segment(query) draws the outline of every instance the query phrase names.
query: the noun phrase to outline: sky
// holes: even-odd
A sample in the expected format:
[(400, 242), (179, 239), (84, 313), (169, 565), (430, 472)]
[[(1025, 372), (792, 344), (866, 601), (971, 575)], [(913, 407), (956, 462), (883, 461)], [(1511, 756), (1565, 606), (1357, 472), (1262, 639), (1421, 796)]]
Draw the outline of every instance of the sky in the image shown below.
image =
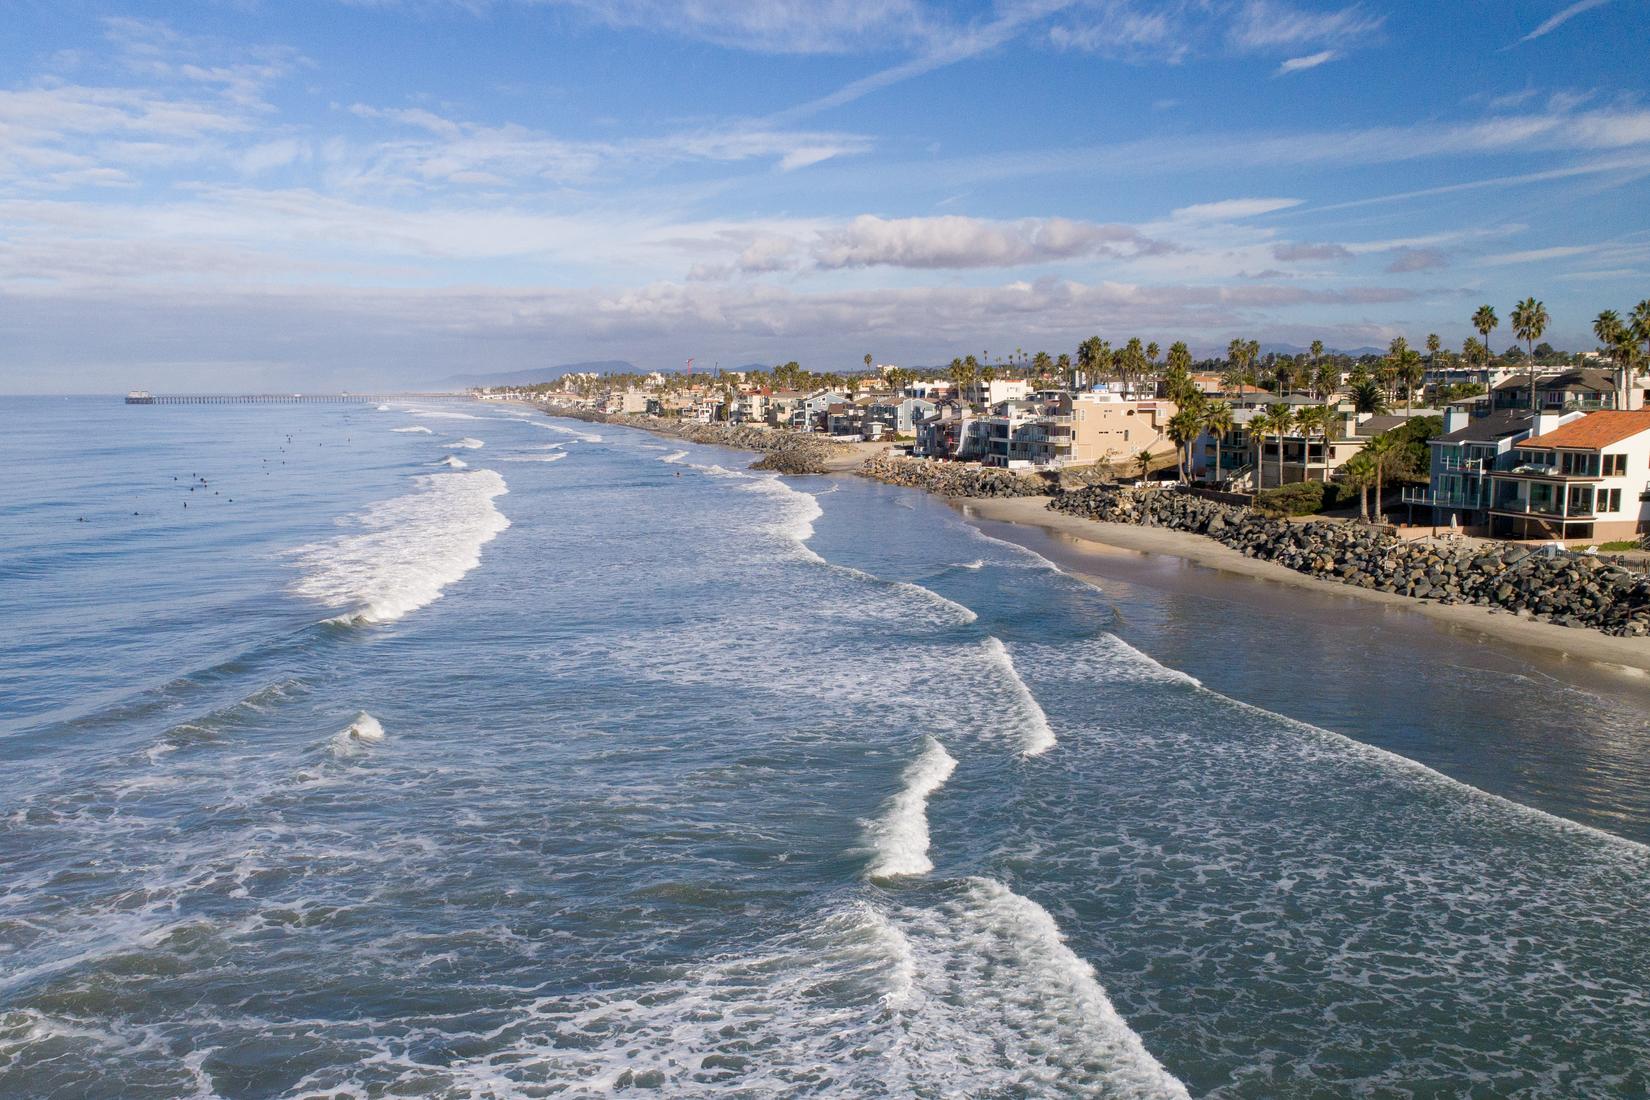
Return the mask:
[(1555, 346), (1592, 348), (1591, 318), (1650, 297), (1650, 3), (1639, 0), (1003, 0), (939, 5), (913, 0), (171, 0), (165, 3), (10, 0), (0, 52), (0, 392), (236, 390), (413, 385), (454, 375), (615, 358), (649, 369), (795, 361), (821, 372), (876, 362), (915, 365), (1074, 348), (1084, 337), (1181, 341), (1210, 354), (1237, 336), (1271, 345), (1383, 346), (1395, 335), (1459, 346), (1478, 304), (1492, 303), (1503, 320), (1491, 343), (1509, 345), (1511, 306), (1530, 294), (1546, 302)]

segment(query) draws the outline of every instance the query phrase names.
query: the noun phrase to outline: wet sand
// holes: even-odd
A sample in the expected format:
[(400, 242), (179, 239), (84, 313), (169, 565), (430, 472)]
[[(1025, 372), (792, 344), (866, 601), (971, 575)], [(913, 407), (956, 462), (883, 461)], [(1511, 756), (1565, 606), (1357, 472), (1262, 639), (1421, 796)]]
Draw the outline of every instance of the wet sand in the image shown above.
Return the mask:
[(950, 503), (987, 534), (1019, 543), (1051, 559), (1077, 578), (1097, 583), (1110, 573), (1143, 583), (1171, 583), (1172, 574), (1140, 569), (1142, 557), (1173, 557), (1207, 570), (1307, 589), (1437, 621), (1456, 631), (1471, 632), (1486, 640), (1538, 651), (1541, 657), (1585, 662), (1601, 670), (1640, 679), (1650, 672), (1650, 641), (1615, 637), (1590, 630), (1558, 626), (1476, 606), (1448, 605), (1316, 579), (1274, 563), (1256, 560), (1211, 539), (1185, 532), (1095, 521), (1048, 510), (1046, 496), (1003, 499), (956, 499)]

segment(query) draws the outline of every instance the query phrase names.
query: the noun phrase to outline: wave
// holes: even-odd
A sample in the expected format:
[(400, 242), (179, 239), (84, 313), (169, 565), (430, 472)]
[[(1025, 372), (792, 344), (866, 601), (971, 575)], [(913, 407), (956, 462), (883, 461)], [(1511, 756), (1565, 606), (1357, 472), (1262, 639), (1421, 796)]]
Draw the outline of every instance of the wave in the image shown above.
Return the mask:
[(392, 428), (391, 431), (397, 433), (405, 433), (434, 434), (431, 428), (419, 425)]
[(752, 479), (741, 489), (769, 496), (784, 506), (782, 514), (768, 529), (773, 534), (794, 545), (806, 560), (825, 565), (825, 560), (807, 545), (815, 532), (813, 523), (823, 515), (823, 510), (813, 495), (790, 486), (776, 475), (757, 476), (741, 475)]
[(505, 457), (502, 461), (518, 463), (530, 462), (547, 463), (552, 463), (568, 457), (566, 451), (557, 451), (553, 453), (529, 455), (518, 455)]
[(1028, 757), (1042, 754), (1056, 745), (1057, 739), (1040, 704), (1018, 672), (1008, 648), (996, 637), (988, 637), (983, 644), (990, 661), (1004, 674), (1020, 711), (1022, 745), (1021, 754)]
[(375, 411), (380, 412), (387, 412), (392, 411), (389, 405), (381, 404), (376, 407)]
[(449, 442), (448, 446), (461, 449), (479, 449), (485, 446), (484, 441), (470, 437), (464, 437), (457, 440)]
[(507, 483), (492, 469), (419, 476), (417, 491), (372, 506), (355, 521), (364, 531), (291, 551), (306, 574), (291, 586), (296, 594), (333, 606), (351, 608), (332, 621), (352, 624), (390, 622), (439, 598), (444, 588), (479, 566), (481, 548), (509, 526), (509, 521), (494, 505), (495, 498), (507, 493)]
[[(1072, 952), (1048, 912), (994, 880), (975, 878), (939, 888), (936, 905), (884, 906), (859, 898), (740, 953), (659, 969), (647, 984), (580, 993), (534, 997), (508, 1010), (507, 1022), (486, 1032), (487, 1052), (445, 1065), (443, 1079), (461, 1093), (510, 1093), (549, 1080), (581, 1096), (643, 1089), (676, 1096), (1101, 1096), (1118, 1100), (1185, 1100), (1188, 1092), (1151, 1054), (1111, 1003), (1093, 968)], [(415, 1080), (429, 1071), (401, 1050), (368, 1059)]]
[(365, 711), (360, 711), (349, 726), (335, 734), (330, 741), (331, 752), (336, 756), (347, 757), (358, 755), (363, 751), (365, 746), (382, 742), (385, 738), (385, 733), (379, 721)]
[(546, 430), (553, 431), (572, 436), (584, 442), (599, 443), (603, 441), (603, 437), (599, 434), (589, 432), (539, 420), (529, 421), (536, 426)]
[(469, 464), (461, 459), (454, 455), (448, 455), (432, 465), (441, 466), (457, 470), (467, 469)]
[(934, 867), (928, 854), (930, 844), (927, 805), (929, 797), (944, 785), (955, 769), (956, 762), (939, 742), (930, 736), (925, 736), (923, 752), (903, 772), (903, 788), (891, 799), (883, 818), (871, 827), (869, 839), (877, 854), (867, 870), (868, 877), (879, 878), (927, 874)]
[(683, 464), (689, 453), (684, 450), (678, 450), (665, 455), (659, 456), (658, 461), (669, 464)]

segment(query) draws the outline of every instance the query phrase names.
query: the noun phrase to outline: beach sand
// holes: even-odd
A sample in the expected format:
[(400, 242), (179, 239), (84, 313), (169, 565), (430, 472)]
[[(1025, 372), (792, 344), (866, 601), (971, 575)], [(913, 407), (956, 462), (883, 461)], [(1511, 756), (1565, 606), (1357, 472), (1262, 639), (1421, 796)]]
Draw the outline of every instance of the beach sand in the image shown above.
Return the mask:
[[(1048, 510), (1046, 496), (1002, 499), (954, 499), (950, 503), (988, 534), (1013, 541), (1046, 556), (1077, 578), (1100, 585), (1106, 573), (1122, 569), (1129, 579), (1152, 583), (1151, 578), (1129, 568), (1123, 557), (1170, 556), (1207, 569), (1310, 590), (1433, 619), (1454, 629), (1474, 632), (1482, 639), (1540, 651), (1543, 656), (1588, 662), (1605, 670), (1640, 678), (1650, 670), (1650, 641), (1609, 636), (1595, 631), (1539, 622), (1476, 606), (1448, 605), (1313, 578), (1277, 564), (1249, 558), (1238, 551), (1203, 536), (1171, 530), (1100, 522)], [(1039, 529), (1043, 537), (1018, 537), (1015, 529)]]

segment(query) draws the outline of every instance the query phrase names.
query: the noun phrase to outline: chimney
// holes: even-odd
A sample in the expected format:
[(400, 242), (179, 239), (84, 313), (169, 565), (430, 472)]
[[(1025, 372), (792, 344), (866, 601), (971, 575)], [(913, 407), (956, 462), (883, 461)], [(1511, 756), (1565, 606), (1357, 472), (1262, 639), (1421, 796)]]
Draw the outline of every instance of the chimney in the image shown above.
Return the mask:
[(1445, 411), (1443, 430), (1444, 434), (1450, 434), (1467, 426), (1470, 415), (1469, 410), (1466, 406), (1458, 405), (1449, 405)]
[(1564, 420), (1564, 413), (1556, 412), (1540, 412), (1535, 415), (1531, 437), (1540, 436), (1557, 429)]

